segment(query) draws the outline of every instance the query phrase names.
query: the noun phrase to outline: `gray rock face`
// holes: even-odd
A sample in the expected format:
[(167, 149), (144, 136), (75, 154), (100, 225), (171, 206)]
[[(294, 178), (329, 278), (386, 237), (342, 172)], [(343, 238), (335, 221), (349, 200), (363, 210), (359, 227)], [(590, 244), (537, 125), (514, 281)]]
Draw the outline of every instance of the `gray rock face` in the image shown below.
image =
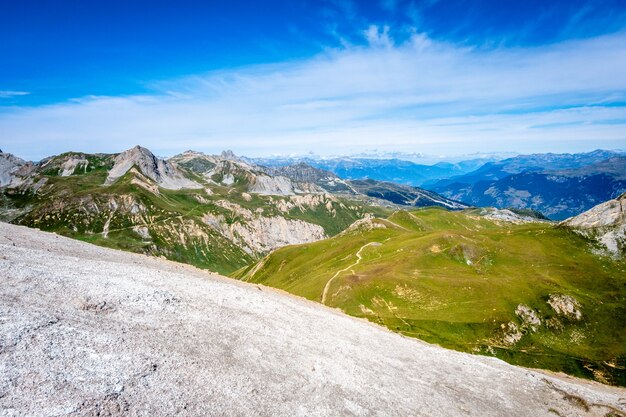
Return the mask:
[(2, 416), (169, 415), (217, 415), (334, 416), (338, 415), (405, 416), (601, 416), (626, 412), (626, 390), (566, 377), (561, 378), (509, 365), (495, 358), (458, 353), (410, 339), (311, 302), (263, 287), (230, 280), (183, 265), (98, 247), (30, 229), (0, 223), (0, 408)]
[(281, 176), (271, 176), (262, 174), (255, 177), (248, 188), (249, 192), (258, 194), (269, 195), (295, 195), (294, 186), (289, 178)]
[(187, 151), (171, 158), (170, 161), (174, 161), (194, 171), (210, 181), (216, 180), (220, 185), (233, 186), (238, 179), (246, 183), (248, 192), (266, 195), (294, 195), (296, 191), (293, 182), (287, 177), (271, 173), (265, 168), (249, 163), (238, 157), (231, 151), (225, 151), (220, 155), (206, 155), (202, 153), (191, 151)]
[(617, 198), (600, 204), (585, 212), (577, 216), (565, 220), (562, 224), (567, 226), (588, 229), (604, 227), (618, 226), (626, 221), (626, 192)]
[[(271, 251), (287, 245), (307, 243), (323, 239), (327, 237), (322, 226), (295, 219), (290, 219), (280, 216), (265, 216), (255, 213), (236, 204), (225, 200), (220, 200), (215, 203), (230, 211), (233, 217), (241, 217), (244, 222), (228, 222), (223, 215), (204, 214), (203, 221), (218, 231), (221, 235), (234, 242), (238, 246), (243, 248), (248, 254), (265, 255)], [(309, 196), (302, 196), (302, 200)]]
[(491, 207), (484, 207), (476, 211), (478, 215), (496, 222), (503, 222), (507, 223), (520, 224), (541, 222), (545, 222), (546, 220), (537, 218), (530, 215), (516, 213), (509, 209), (499, 209)]
[(574, 320), (582, 320), (582, 313), (580, 310), (580, 305), (576, 299), (571, 296), (562, 294), (552, 294), (547, 302), (558, 315), (564, 316)]
[(88, 165), (88, 161), (86, 159), (78, 157), (69, 158), (63, 163), (61, 172), (60, 173), (61, 176), (71, 176), (75, 172), (77, 168), (82, 168), (86, 169)]
[(617, 198), (598, 205), (587, 211), (577, 216), (568, 219), (560, 223), (560, 225), (573, 228), (585, 236), (595, 239), (609, 251), (613, 255), (626, 254), (626, 192)]
[(283, 175), (297, 182), (315, 183), (324, 180), (335, 180), (339, 178), (332, 172), (316, 168), (304, 163), (300, 163), (296, 164), (274, 168), (273, 172), (278, 175)]
[(34, 168), (33, 164), (25, 161), (11, 154), (0, 152), (0, 187), (8, 187), (10, 188), (17, 187), (26, 181), (26, 177)]
[(155, 157), (148, 149), (138, 146), (123, 152), (116, 156), (114, 165), (107, 178), (105, 184), (111, 184), (128, 172), (133, 166), (137, 166), (141, 173), (154, 181), (163, 188), (176, 190), (185, 188), (194, 189), (202, 188), (201, 185), (185, 177), (181, 171), (173, 164)]

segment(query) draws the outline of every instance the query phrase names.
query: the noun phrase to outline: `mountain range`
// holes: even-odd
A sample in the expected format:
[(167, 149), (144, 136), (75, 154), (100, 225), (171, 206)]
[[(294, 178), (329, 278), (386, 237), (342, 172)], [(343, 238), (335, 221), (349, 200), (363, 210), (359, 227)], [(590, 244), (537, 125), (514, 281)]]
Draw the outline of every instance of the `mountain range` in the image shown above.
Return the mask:
[(102, 245), (161, 256), (226, 273), (231, 272), (284, 245), (314, 241), (339, 233), (355, 221), (368, 214), (385, 214), (394, 204), (391, 200), (416, 206), (436, 205), (460, 210), (466, 206), (429, 192), (411, 187), (381, 183), (365, 186), (340, 179), (334, 174), (304, 165), (278, 168), (266, 168), (246, 161), (229, 152), (211, 156), (189, 150), (166, 160), (158, 158), (145, 148), (138, 146), (118, 154), (88, 154), (71, 152), (45, 159), (37, 163), (27, 162), (9, 154), (0, 153), (0, 217), (8, 221), (59, 233)]
[[(344, 179), (354, 181), (384, 181), (399, 185), (417, 186), (433, 191), (448, 198), (472, 206), (536, 210), (551, 219), (560, 220), (579, 214), (606, 200), (617, 197), (626, 190), (626, 153), (619, 151), (596, 150), (591, 152), (568, 154), (541, 154), (521, 155), (499, 159), (494, 156), (449, 162), (438, 162), (430, 166), (396, 158), (346, 157), (321, 158), (317, 157), (267, 158), (254, 159), (263, 164), (276, 167), (298, 163), (303, 163), (331, 172)], [(391, 197), (392, 202), (400, 203), (411, 200)]]
[(520, 156), (486, 164), (477, 170), (464, 175), (429, 183), (424, 186), (445, 196), (476, 206), (484, 206), (526, 208), (539, 211), (551, 219), (560, 220), (579, 214), (604, 201), (617, 197), (626, 190), (626, 155), (620, 152), (598, 150), (593, 152), (581, 154), (544, 154)]
[(420, 186), (431, 181), (461, 175), (476, 170), (486, 163), (497, 160), (493, 157), (478, 158), (453, 162), (441, 161), (431, 165), (421, 164), (404, 159), (394, 158), (377, 158), (352, 156), (348, 157), (318, 158), (306, 157), (284, 158), (280, 157), (272, 158), (256, 158), (250, 160), (262, 165), (276, 167), (293, 165), (302, 163), (331, 172), (344, 179), (351, 180), (358, 180), (369, 179), (383, 181), (412, 186)]

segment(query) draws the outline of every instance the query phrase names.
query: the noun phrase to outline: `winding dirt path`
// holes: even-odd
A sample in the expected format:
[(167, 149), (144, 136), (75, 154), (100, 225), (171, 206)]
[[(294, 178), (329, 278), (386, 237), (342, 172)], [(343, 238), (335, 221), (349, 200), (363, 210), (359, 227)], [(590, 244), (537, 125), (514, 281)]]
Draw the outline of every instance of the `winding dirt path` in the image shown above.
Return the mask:
[(359, 264), (362, 258), (361, 253), (366, 247), (371, 246), (379, 246), (382, 244), (379, 242), (369, 242), (361, 247), (356, 254), (357, 260), (352, 264), (336, 272), (329, 280), (326, 284), (323, 291), (321, 303), (324, 304), (326, 303), (327, 294), (329, 290), (330, 286), (332, 282), (339, 274), (348, 270)]
[(381, 218), (380, 220), (402, 230), (410, 232), (410, 230), (405, 227), (398, 224), (388, 219), (383, 219)]

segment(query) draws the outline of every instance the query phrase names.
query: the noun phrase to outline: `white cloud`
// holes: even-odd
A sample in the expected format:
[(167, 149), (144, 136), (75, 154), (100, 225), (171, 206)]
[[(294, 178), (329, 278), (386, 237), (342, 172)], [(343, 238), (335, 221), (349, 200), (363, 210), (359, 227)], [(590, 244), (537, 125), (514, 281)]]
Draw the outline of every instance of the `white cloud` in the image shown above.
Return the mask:
[(615, 105), (626, 100), (626, 33), (533, 48), (493, 49), (473, 49), (435, 41), (422, 34), (415, 34), (405, 43), (393, 46), (388, 29), (374, 28), (371, 47), (352, 47), (339, 51), (331, 51), (308, 60), (220, 71), (158, 83), (152, 95), (121, 97), (92, 97), (43, 107), (10, 109), (0, 112), (0, 148), (33, 159), (69, 150), (115, 152), (140, 143), (163, 156), (190, 148), (209, 151), (231, 148), (240, 153), (252, 155), (314, 151), (318, 153), (354, 152), (367, 148), (453, 154), (480, 151), (572, 151), (599, 147), (626, 148), (626, 108)]
[(1, 90), (0, 91), (0, 98), (9, 98), (28, 95), (30, 94), (29, 92), (21, 91)]
[(389, 26), (384, 25), (381, 29), (376, 25), (370, 25), (367, 30), (363, 32), (365, 38), (368, 42), (370, 46), (375, 47), (384, 47), (389, 48), (393, 46), (393, 41), (390, 36), (389, 31)]

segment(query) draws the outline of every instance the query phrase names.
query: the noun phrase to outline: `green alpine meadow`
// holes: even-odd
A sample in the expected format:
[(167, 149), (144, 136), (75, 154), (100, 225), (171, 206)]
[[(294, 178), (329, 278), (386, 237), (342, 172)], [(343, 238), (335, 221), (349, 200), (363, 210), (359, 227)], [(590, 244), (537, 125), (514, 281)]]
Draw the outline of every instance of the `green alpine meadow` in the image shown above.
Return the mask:
[(494, 355), (508, 362), (528, 367), (549, 369), (617, 385), (626, 385), (626, 322), (626, 262), (602, 252), (597, 243), (564, 226), (542, 221), (518, 224), (482, 217), (480, 209), (452, 212), (437, 208), (396, 211), (386, 218), (371, 218), (353, 226), (335, 237), (318, 242), (281, 248), (254, 265), (243, 268), (232, 275), (236, 278), (278, 288), (384, 326), (395, 332), (449, 348), (485, 355)]

